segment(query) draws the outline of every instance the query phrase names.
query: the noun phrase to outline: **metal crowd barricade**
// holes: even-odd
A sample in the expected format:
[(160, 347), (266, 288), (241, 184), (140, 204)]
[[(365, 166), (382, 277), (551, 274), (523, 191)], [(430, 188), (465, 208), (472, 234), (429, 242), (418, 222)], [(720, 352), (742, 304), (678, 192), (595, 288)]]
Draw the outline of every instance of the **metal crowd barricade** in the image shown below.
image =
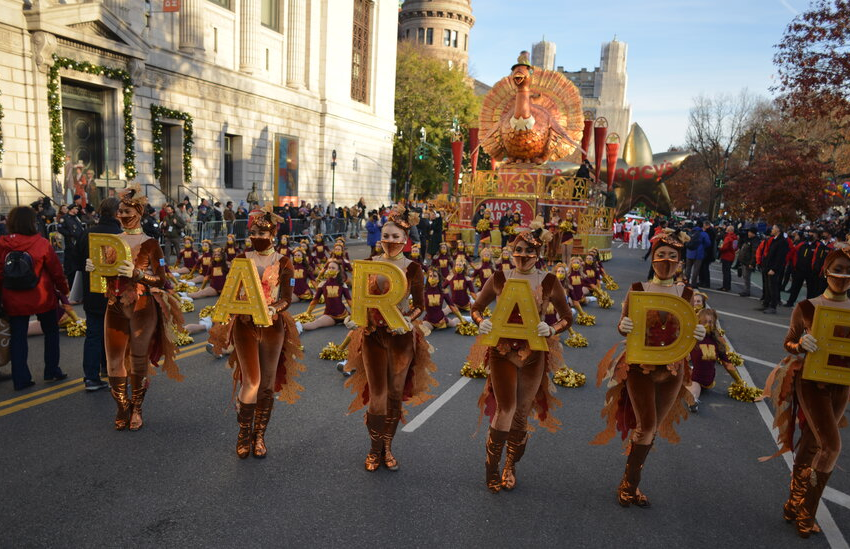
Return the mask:
[(291, 230), (289, 234), (294, 235), (304, 235), (309, 234), (310, 224), (311, 220), (305, 219), (291, 219)]
[(228, 234), (233, 234), (238, 242), (244, 242), (247, 237), (247, 233), (248, 219), (238, 219), (231, 222), (227, 222), (226, 227)]
[(210, 222), (203, 223), (201, 227), (201, 239), (209, 239), (215, 245), (223, 244), (226, 240), (226, 227), (224, 221), (208, 221)]

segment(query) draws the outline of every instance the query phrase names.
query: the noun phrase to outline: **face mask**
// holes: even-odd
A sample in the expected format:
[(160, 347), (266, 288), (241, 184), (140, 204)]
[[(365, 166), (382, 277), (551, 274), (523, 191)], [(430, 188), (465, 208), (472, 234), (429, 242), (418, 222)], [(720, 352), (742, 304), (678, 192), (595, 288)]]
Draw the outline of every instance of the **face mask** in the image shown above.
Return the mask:
[(429, 285), (433, 287), (437, 285), (439, 281), (440, 280), (436, 277), (429, 277), (428, 280)]
[(412, 258), (418, 258), (420, 257), (420, 253), (416, 252), (412, 252), (411, 255)]
[(214, 262), (219, 263), (222, 261), (220, 257), (214, 257)]
[(192, 245), (191, 242), (188, 242), (184, 244), (184, 248), (187, 249), (191, 249)]
[(560, 272), (560, 271), (556, 273), (556, 278), (559, 280), (563, 280), (566, 278), (566, 274), (564, 272)]
[(302, 263), (303, 259), (303, 257), (297, 256), (293, 258), (293, 259), (295, 263)]
[(464, 267), (461, 265), (459, 265), (454, 267), (454, 272), (457, 273), (461, 273), (464, 271)]
[(396, 257), (400, 253), (401, 253), (405, 245), (405, 242), (397, 242), (381, 240), (380, 244), (383, 250), (387, 257), (392, 258)]
[(664, 259), (653, 259), (652, 264), (655, 275), (662, 280), (668, 280), (672, 278), (678, 268), (679, 262), (678, 260)]
[(338, 257), (342, 256), (342, 252), (337, 250), (338, 251), (334, 251), (334, 255)]
[(592, 265), (594, 261), (592, 260), (594, 259), (586, 259), (585, 262), (585, 264), (590, 265)]
[(205, 253), (209, 252), (209, 246), (205, 245), (203, 246), (202, 247), (202, 251)]
[(524, 254), (514, 253), (513, 255), (514, 261), (518, 268), (522, 270), (529, 270), (533, 267), (537, 260), (537, 254), (530, 254), (526, 255)]
[(266, 250), (270, 248), (272, 244), (270, 238), (256, 237), (251, 236), (250, 239), (252, 246), (256, 251), (261, 252)]
[(840, 294), (847, 292), (850, 287), (850, 274), (843, 274), (845, 275), (835, 274), (827, 271), (826, 276), (829, 288), (833, 293)]
[(128, 229), (135, 229), (140, 226), (141, 216), (134, 211), (134, 212), (128, 215), (118, 216), (118, 218), (123, 228)]

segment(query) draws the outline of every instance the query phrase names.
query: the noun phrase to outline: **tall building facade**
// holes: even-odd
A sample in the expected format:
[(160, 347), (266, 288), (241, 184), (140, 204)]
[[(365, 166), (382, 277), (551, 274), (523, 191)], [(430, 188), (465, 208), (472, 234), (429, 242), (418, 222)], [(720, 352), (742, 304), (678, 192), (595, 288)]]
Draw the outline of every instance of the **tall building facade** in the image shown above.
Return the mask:
[[(2, 129), (4, 151), (0, 170), (0, 209), (17, 203), (28, 203), (41, 195), (26, 182), (51, 197), (63, 196), (75, 166), (94, 175), (100, 195), (131, 180), (140, 183), (154, 204), (187, 196), (194, 202), (201, 197), (240, 202), (255, 188), (260, 200), (277, 204), (299, 200), (322, 203), (352, 204), (362, 196), (373, 206), (389, 199), (394, 125), (394, 92), (398, 5), (395, 0), (62, 0), (0, 0), (0, 100), (4, 110)], [(336, 151), (336, 169), (331, 171), (332, 151)]]
[(468, 51), (471, 29), (475, 21), (472, 15), (471, 0), (405, 0), (398, 13), (398, 39), (412, 41), (421, 45), (432, 55), (447, 62), (448, 66), (468, 73), (469, 61)]
[(554, 70), (555, 66), (556, 46), (554, 42), (547, 41), (544, 39), (532, 45), (532, 60), (531, 58), (532, 65), (540, 67), (546, 70)]
[(627, 88), (627, 44), (616, 39), (603, 44), (601, 50), (600, 65), (590, 72), (585, 67), (578, 71), (566, 71), (563, 66), (558, 66), (557, 70), (565, 74), (578, 88), (583, 98), (583, 110), (593, 112), (595, 117), (605, 117), (609, 125), (609, 133), (616, 132), (620, 137), (621, 143), (625, 141), (631, 124), (631, 107), (626, 100)]

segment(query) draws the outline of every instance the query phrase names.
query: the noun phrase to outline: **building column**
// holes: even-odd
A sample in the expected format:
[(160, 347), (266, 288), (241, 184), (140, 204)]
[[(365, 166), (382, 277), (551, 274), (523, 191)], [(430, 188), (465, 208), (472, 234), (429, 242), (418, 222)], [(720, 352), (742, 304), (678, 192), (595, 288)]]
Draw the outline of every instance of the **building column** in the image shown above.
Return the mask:
[(255, 73), (259, 68), (259, 58), (257, 48), (257, 36), (259, 33), (261, 25), (261, 5), (260, 0), (241, 0), (239, 13), (240, 23), (240, 70), (247, 73)]
[(204, 31), (204, 22), (202, 0), (181, 0), (180, 12), (179, 45), (179, 50), (192, 54), (204, 51), (203, 35)]
[(288, 0), (288, 24), (286, 30), (288, 34), (287, 55), (287, 86), (294, 88), (303, 88), (305, 71), (304, 61), (305, 57), (306, 17), (306, 9), (305, 0)]

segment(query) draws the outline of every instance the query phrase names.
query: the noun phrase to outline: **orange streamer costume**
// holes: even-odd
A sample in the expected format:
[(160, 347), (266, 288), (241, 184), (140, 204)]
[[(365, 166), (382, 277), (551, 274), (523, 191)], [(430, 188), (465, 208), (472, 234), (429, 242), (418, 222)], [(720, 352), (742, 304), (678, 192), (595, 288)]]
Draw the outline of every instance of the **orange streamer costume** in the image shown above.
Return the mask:
[[(533, 414), (539, 425), (551, 432), (558, 431), (560, 423), (550, 412), (561, 406), (560, 401), (553, 396), (555, 388), (549, 375), (563, 365), (562, 347), (557, 335), (568, 329), (572, 322), (572, 315), (563, 287), (554, 275), (533, 268), (544, 242), (540, 235), (549, 234), (539, 228), (518, 234), (518, 238), (526, 241), (534, 252), (529, 256), (515, 255), (518, 270), (525, 260), (531, 263), (530, 273), (515, 270), (495, 272), (485, 284), (472, 307), (471, 317), (479, 326), (485, 321), (484, 311), (501, 293), (507, 279), (528, 274), (539, 315), (543, 318), (550, 302), (560, 318), (551, 326), (547, 351), (531, 350), (527, 341), (501, 338), (495, 347), (475, 343), (467, 359), (474, 367), (485, 363), (489, 369), (489, 375), (478, 403), (482, 415), (487, 414), (491, 418), (486, 447), (485, 473), (487, 488), (497, 494), (501, 489), (512, 490), (516, 485), (515, 467), (524, 454), (528, 438), (528, 417)], [(519, 311), (514, 309), (509, 322), (522, 322)], [(505, 445), (507, 448), (504, 470), (500, 473), (499, 469)]]
[[(222, 354), (232, 344), (236, 351), (231, 353), (228, 364), (233, 369), (234, 391), (241, 385), (237, 416), (239, 428), (236, 450), (238, 458), (245, 459), (252, 453), (257, 459), (266, 457), (265, 435), (274, 403), (274, 393), (279, 392), (278, 399), (293, 405), (304, 388), (295, 380), (305, 368), (297, 360), (304, 357), (294, 320), (287, 310), (291, 302), (293, 269), (290, 259), (274, 251), (271, 238), (252, 238), (252, 251), (241, 252), (236, 258), (248, 258), (257, 265), (265, 300), (273, 323), (266, 327), (256, 325), (249, 315), (233, 315), (226, 324), (216, 324), (211, 331), (210, 338), (216, 354)], [(255, 226), (273, 236), (278, 222), (276, 215), (265, 211), (255, 211), (249, 216), (250, 230)]]
[[(780, 449), (773, 457), (789, 451), (795, 450), (789, 497), (782, 509), (786, 522), (795, 522), (798, 534), (805, 538), (820, 530), (814, 520), (820, 498), (841, 452), (841, 437), (838, 430), (848, 424), (844, 413), (850, 398), (850, 386), (806, 380), (801, 377), (806, 353), (801, 341), (811, 331), (816, 305), (850, 309), (846, 294), (850, 281), (844, 275), (832, 275), (830, 268), (837, 258), (850, 258), (850, 249), (844, 246), (830, 252), (825, 260), (823, 269), (827, 276), (828, 288), (825, 293), (815, 298), (798, 303), (792, 313), (789, 328), (784, 341), (785, 350), (791, 353), (773, 371), (768, 378), (763, 396), (772, 398), (776, 413), (773, 426), (778, 429)], [(800, 436), (795, 446), (794, 441), (795, 429), (799, 424)], [(839, 328), (842, 332), (836, 336), (848, 337), (847, 328)], [(840, 357), (841, 365), (847, 366), (848, 358)]]
[[(412, 298), (412, 308), (406, 310), (409, 301), (405, 300), (398, 306), (412, 327), (408, 332), (398, 333), (389, 329), (380, 313), (370, 310), (368, 327), (356, 327), (352, 332), (346, 370), (355, 372), (345, 384), (356, 395), (349, 408), (349, 414), (367, 405), (366, 423), (371, 445), (364, 464), (367, 471), (376, 471), (382, 464), (389, 470), (398, 470), (399, 464), (392, 452), (391, 445), (399, 423), (404, 417), (403, 401), (415, 406), (433, 397), (428, 390), (438, 384), (431, 374), (437, 369), (430, 357), (430, 347), (425, 338), (418, 318), (425, 309), (424, 286), (424, 275), (420, 265), (403, 257), (401, 252), (405, 242), (382, 241), (384, 255), (371, 257), (371, 261), (385, 261), (396, 264), (405, 272), (409, 293)], [(410, 226), (416, 224), (416, 214), (411, 214), (401, 206), (396, 206), (390, 215), (387, 224), (393, 224), (408, 234)], [(381, 278), (370, 278), (371, 294), (387, 293), (386, 282)]]
[[(590, 444), (606, 444), (619, 430), (623, 439), (629, 438), (630, 442), (624, 475), (618, 488), (618, 501), (623, 506), (635, 505), (643, 507), (649, 505), (648, 498), (638, 490), (643, 466), (658, 433), (673, 444), (680, 440), (673, 425), (687, 418), (687, 408), (680, 403), (693, 404), (692, 397), (687, 389), (690, 379), (690, 373), (686, 358), (671, 364), (659, 365), (629, 364), (625, 358), (625, 344), (621, 342), (614, 346), (598, 365), (597, 387), (605, 380), (609, 386), (601, 416), (607, 420), (607, 428), (598, 434)], [(628, 317), (629, 297), (632, 292), (646, 291), (675, 294), (690, 302), (692, 295), (691, 288), (673, 284), (674, 269), (683, 256), (686, 236), (664, 232), (656, 238), (652, 248), (653, 259), (658, 248), (667, 247), (678, 252), (678, 260), (652, 260), (655, 276), (651, 282), (633, 284), (623, 303), (621, 319)], [(651, 311), (647, 316), (647, 345), (657, 346), (671, 343), (679, 337), (679, 325), (675, 318), (665, 312)], [(627, 332), (618, 327), (621, 335), (626, 336)]]
[[(105, 347), (111, 392), (117, 406), (115, 425), (116, 430), (139, 430), (143, 425), (142, 406), (149, 384), (149, 376), (155, 374), (154, 368), (162, 360), (161, 368), (172, 379), (183, 381), (175, 360), (178, 351), (175, 339), (174, 326), (184, 326), (179, 300), (170, 292), (165, 290), (166, 276), (163, 252), (156, 240), (149, 238), (141, 231), (140, 222), (147, 200), (136, 187), (129, 187), (121, 196), (118, 217), (125, 231), (118, 236), (127, 242), (132, 252), (132, 276), (107, 277), (107, 309), (105, 315)], [(132, 385), (132, 397), (127, 391)]]

